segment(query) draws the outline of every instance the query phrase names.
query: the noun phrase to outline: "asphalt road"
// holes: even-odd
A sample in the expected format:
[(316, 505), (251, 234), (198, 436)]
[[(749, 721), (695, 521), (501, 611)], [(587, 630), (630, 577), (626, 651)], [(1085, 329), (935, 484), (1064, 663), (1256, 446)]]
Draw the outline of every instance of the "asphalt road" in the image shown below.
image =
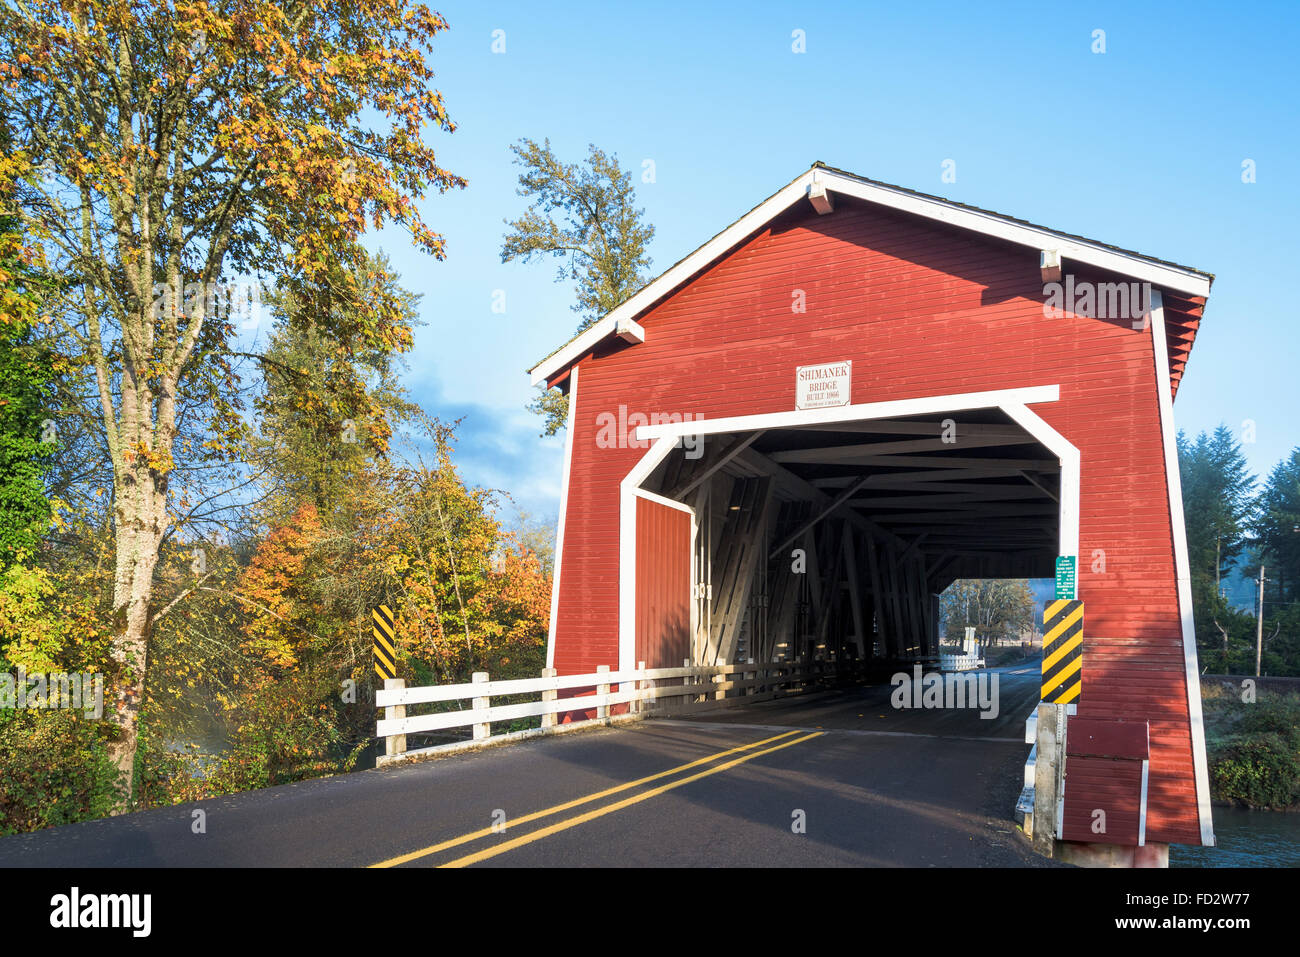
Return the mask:
[(976, 710), (894, 709), (888, 686), (827, 693), (551, 737), (387, 769), (361, 772), (0, 839), (0, 866), (175, 866), (610, 866), (1050, 866), (1030, 852), (1011, 818), (1024, 764), (1023, 721), (1037, 699), (1037, 669), (1000, 669), (998, 718), (981, 720)]

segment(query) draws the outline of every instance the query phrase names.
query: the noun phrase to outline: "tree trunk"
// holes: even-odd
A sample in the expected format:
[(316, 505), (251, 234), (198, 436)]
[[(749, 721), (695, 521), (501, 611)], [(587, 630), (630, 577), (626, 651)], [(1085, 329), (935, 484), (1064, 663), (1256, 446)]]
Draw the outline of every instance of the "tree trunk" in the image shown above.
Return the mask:
[(150, 468), (147, 462), (136, 462), (119, 483), (116, 506), (117, 516), (113, 657), (118, 669), (113, 681), (113, 708), (111, 719), (119, 729), (107, 750), (118, 772), (122, 795), (115, 807), (115, 814), (128, 810), (131, 803), (138, 738), (139, 713), (144, 697), (150, 627), (149, 606), (162, 537), (166, 529), (166, 479)]

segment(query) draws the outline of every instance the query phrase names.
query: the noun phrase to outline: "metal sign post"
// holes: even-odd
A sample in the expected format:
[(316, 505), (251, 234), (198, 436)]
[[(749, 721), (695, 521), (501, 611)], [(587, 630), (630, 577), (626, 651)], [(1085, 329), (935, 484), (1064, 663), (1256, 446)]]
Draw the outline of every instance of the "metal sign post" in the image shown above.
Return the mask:
[(1033, 838), (1036, 850), (1051, 857), (1056, 841), (1063, 837), (1064, 798), (1066, 771), (1068, 704), (1077, 704), (1081, 696), (1084, 605), (1077, 597), (1077, 557), (1064, 554), (1056, 559), (1055, 600), (1045, 606), (1041, 672), (1041, 703), (1039, 707)]

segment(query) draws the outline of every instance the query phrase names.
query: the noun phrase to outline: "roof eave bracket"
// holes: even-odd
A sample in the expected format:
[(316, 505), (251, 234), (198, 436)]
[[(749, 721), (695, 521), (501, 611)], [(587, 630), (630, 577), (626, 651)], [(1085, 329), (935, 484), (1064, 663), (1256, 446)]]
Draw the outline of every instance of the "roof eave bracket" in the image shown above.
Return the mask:
[(625, 343), (636, 344), (644, 342), (646, 337), (644, 327), (634, 320), (627, 318), (621, 318), (615, 323), (614, 334)]
[(833, 212), (834, 206), (830, 192), (826, 188), (825, 183), (819, 179), (809, 184), (807, 194), (813, 208), (820, 216)]

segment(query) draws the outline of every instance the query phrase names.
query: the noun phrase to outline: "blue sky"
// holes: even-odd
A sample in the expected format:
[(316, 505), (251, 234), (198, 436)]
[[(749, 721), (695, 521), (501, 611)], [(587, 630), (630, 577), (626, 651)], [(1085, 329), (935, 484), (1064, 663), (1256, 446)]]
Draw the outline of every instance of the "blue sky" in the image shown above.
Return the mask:
[[(468, 189), (425, 199), (422, 213), (447, 238), (447, 259), (441, 263), (412, 250), (403, 233), (390, 229), (369, 239), (389, 254), (408, 288), (423, 294), (422, 319), (406, 380), (414, 398), (445, 421), (462, 417), (457, 460), (471, 483), (507, 490), (525, 510), (550, 521), (558, 505), (563, 438), (540, 439), (540, 419), (523, 408), (533, 395), (525, 370), (574, 333), (571, 284), (555, 283), (555, 263), (500, 264), (503, 221), (522, 212), (509, 145), (520, 137), (548, 138), (563, 159), (579, 160), (593, 142), (633, 169), (648, 220), (656, 226), (653, 272), (665, 269), (817, 160), (873, 178), (965, 202), (1212, 272), (1217, 279), (1175, 408), (1178, 426), (1191, 432), (1254, 420), (1256, 441), (1243, 445), (1252, 469), (1262, 476), (1300, 440), (1294, 316), (1288, 305), (1300, 222), (1299, 5), (1262, 3), (1224, 10), (1208, 4), (995, 4), (541, 4), (433, 3), (450, 23), (431, 58), (457, 132), (430, 134), (441, 164), (469, 179)], [(645, 159), (654, 160), (656, 182), (638, 183)], [(492, 312), (493, 291), (505, 290), (506, 313)], [(1242, 183), (1242, 162), (1255, 162), (1256, 183)], [(942, 163), (955, 161), (956, 182), (941, 182)], [(794, 30), (805, 31), (806, 53), (792, 52)], [(504, 31), (505, 53), (492, 53), (494, 30)], [(1105, 53), (1093, 53), (1095, 30), (1105, 30)]]

